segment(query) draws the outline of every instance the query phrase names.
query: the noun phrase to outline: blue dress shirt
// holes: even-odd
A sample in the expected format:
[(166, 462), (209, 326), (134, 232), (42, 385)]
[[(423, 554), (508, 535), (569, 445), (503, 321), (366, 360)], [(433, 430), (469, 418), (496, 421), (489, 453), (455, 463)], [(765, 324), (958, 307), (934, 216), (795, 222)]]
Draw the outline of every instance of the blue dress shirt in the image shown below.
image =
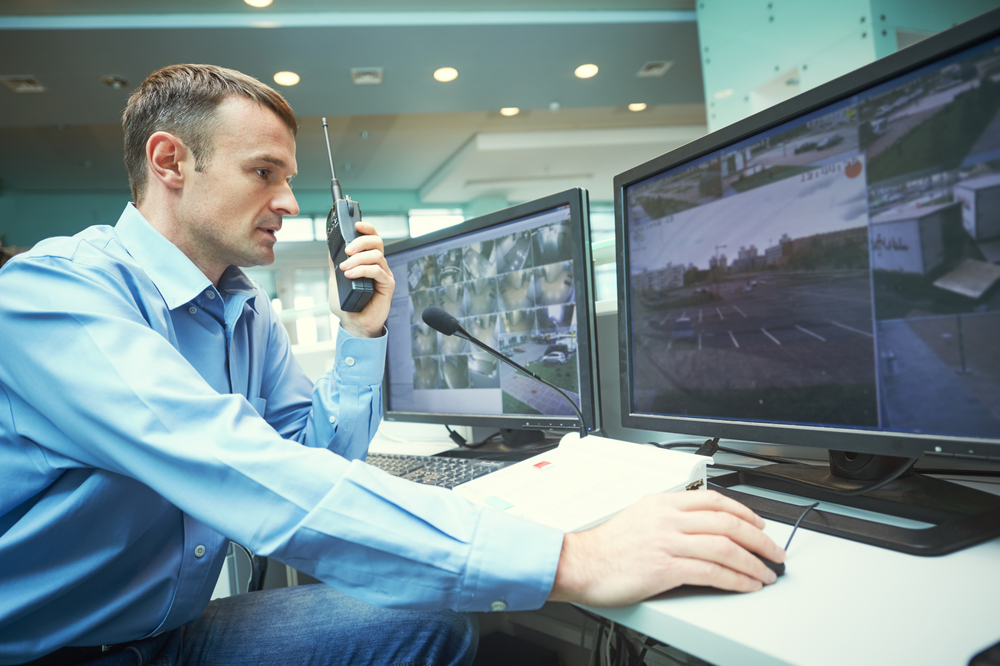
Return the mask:
[(313, 386), (292, 356), (287, 336), (264, 294), (235, 266), (226, 271), (217, 288), (129, 204), (115, 227), (94, 226), (72, 237), (48, 239), (0, 269), (0, 665), (25, 662), (65, 645), (103, 645), (138, 639), (196, 620), (211, 597), (231, 539), (288, 564), (362, 600), (382, 606), (483, 611), (499, 600), (512, 610), (540, 607), (552, 587), (563, 533), (494, 510), (477, 508), (449, 491), (397, 479), (361, 462), (380, 421), (385, 339), (359, 339), (339, 331), (336, 366)]

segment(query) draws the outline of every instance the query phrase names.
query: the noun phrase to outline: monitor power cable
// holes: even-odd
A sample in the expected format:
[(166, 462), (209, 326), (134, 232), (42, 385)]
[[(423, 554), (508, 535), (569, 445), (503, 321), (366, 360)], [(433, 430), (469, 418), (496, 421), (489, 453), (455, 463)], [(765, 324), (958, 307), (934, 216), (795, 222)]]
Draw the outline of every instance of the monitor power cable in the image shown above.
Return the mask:
[(478, 443), (471, 444), (455, 430), (451, 429), (449, 425), (445, 424), (445, 426), (449, 433), (449, 437), (459, 446), (463, 448), (474, 449), (479, 448), (494, 440), (501, 435), (500, 430), (488, 436)]
[[(907, 460), (895, 470), (884, 477), (868, 485), (850, 490), (823, 489), (824, 493), (834, 496), (845, 497), (855, 497), (867, 494), (883, 488), (902, 476), (916, 464), (917, 458)], [(741, 473), (752, 476), (775, 479), (795, 485), (812, 489), (816, 489), (815, 485), (807, 482), (757, 469), (720, 464), (712, 464), (710, 468)]]

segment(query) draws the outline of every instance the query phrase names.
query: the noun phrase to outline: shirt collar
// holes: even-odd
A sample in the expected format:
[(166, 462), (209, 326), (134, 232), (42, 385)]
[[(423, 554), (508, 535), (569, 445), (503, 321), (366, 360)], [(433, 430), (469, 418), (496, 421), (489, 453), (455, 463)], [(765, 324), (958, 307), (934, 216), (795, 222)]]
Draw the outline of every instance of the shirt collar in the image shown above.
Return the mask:
[(225, 270), (220, 279), (219, 286), (219, 291), (235, 295), (240, 294), (246, 294), (250, 297), (248, 303), (255, 313), (259, 314), (254, 296), (259, 292), (256, 285), (239, 267), (231, 265)]
[[(116, 233), (127, 252), (141, 265), (160, 293), (169, 308), (174, 309), (187, 303), (212, 286), (211, 282), (187, 256), (149, 223), (133, 204), (129, 202), (115, 226)], [(239, 294), (255, 294), (256, 290), (254, 283), (237, 267), (231, 266), (224, 272), (219, 285), (220, 291)], [(256, 308), (251, 298), (251, 307)]]

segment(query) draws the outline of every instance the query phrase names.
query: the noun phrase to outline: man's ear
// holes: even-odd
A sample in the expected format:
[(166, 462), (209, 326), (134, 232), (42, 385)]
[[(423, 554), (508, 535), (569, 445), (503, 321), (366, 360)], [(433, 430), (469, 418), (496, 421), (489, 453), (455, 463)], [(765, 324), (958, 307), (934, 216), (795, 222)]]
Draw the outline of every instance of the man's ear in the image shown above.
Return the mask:
[(190, 152), (177, 136), (161, 131), (151, 135), (146, 144), (147, 165), (151, 176), (161, 182), (169, 189), (178, 189), (182, 187), (186, 170), (181, 170), (182, 162), (189, 158)]

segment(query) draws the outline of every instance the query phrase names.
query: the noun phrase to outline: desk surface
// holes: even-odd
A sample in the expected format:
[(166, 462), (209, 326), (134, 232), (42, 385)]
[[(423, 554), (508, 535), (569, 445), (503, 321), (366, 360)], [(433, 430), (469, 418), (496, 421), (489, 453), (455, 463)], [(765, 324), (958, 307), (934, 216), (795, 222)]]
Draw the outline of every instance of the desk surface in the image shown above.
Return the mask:
[[(589, 610), (718, 666), (749, 666), (783, 664), (799, 666), (842, 666), (846, 664), (966, 666), (972, 656), (1000, 640), (1000, 539), (941, 557), (930, 558), (907, 555), (800, 528), (789, 549), (786, 574), (773, 585), (753, 594), (734, 594), (706, 588), (685, 587), (640, 604), (623, 608)], [(429, 455), (454, 445), (432, 430), (424, 442), (396, 447), (396, 442), (383, 438), (373, 443), (373, 449)], [(787, 543), (792, 527), (782, 523), (767, 520), (766, 533), (780, 545)]]
[[(702, 588), (682, 588), (635, 606), (618, 609), (590, 609), (599, 614), (719, 666), (735, 665), (792, 664), (799, 666), (840, 666), (847, 664), (966, 666), (972, 656), (1000, 640), (1000, 539), (935, 559), (912, 556), (800, 529), (789, 548), (786, 574), (773, 585), (753, 594), (734, 594)], [(792, 526), (767, 520), (766, 532), (779, 544), (785, 544)]]

